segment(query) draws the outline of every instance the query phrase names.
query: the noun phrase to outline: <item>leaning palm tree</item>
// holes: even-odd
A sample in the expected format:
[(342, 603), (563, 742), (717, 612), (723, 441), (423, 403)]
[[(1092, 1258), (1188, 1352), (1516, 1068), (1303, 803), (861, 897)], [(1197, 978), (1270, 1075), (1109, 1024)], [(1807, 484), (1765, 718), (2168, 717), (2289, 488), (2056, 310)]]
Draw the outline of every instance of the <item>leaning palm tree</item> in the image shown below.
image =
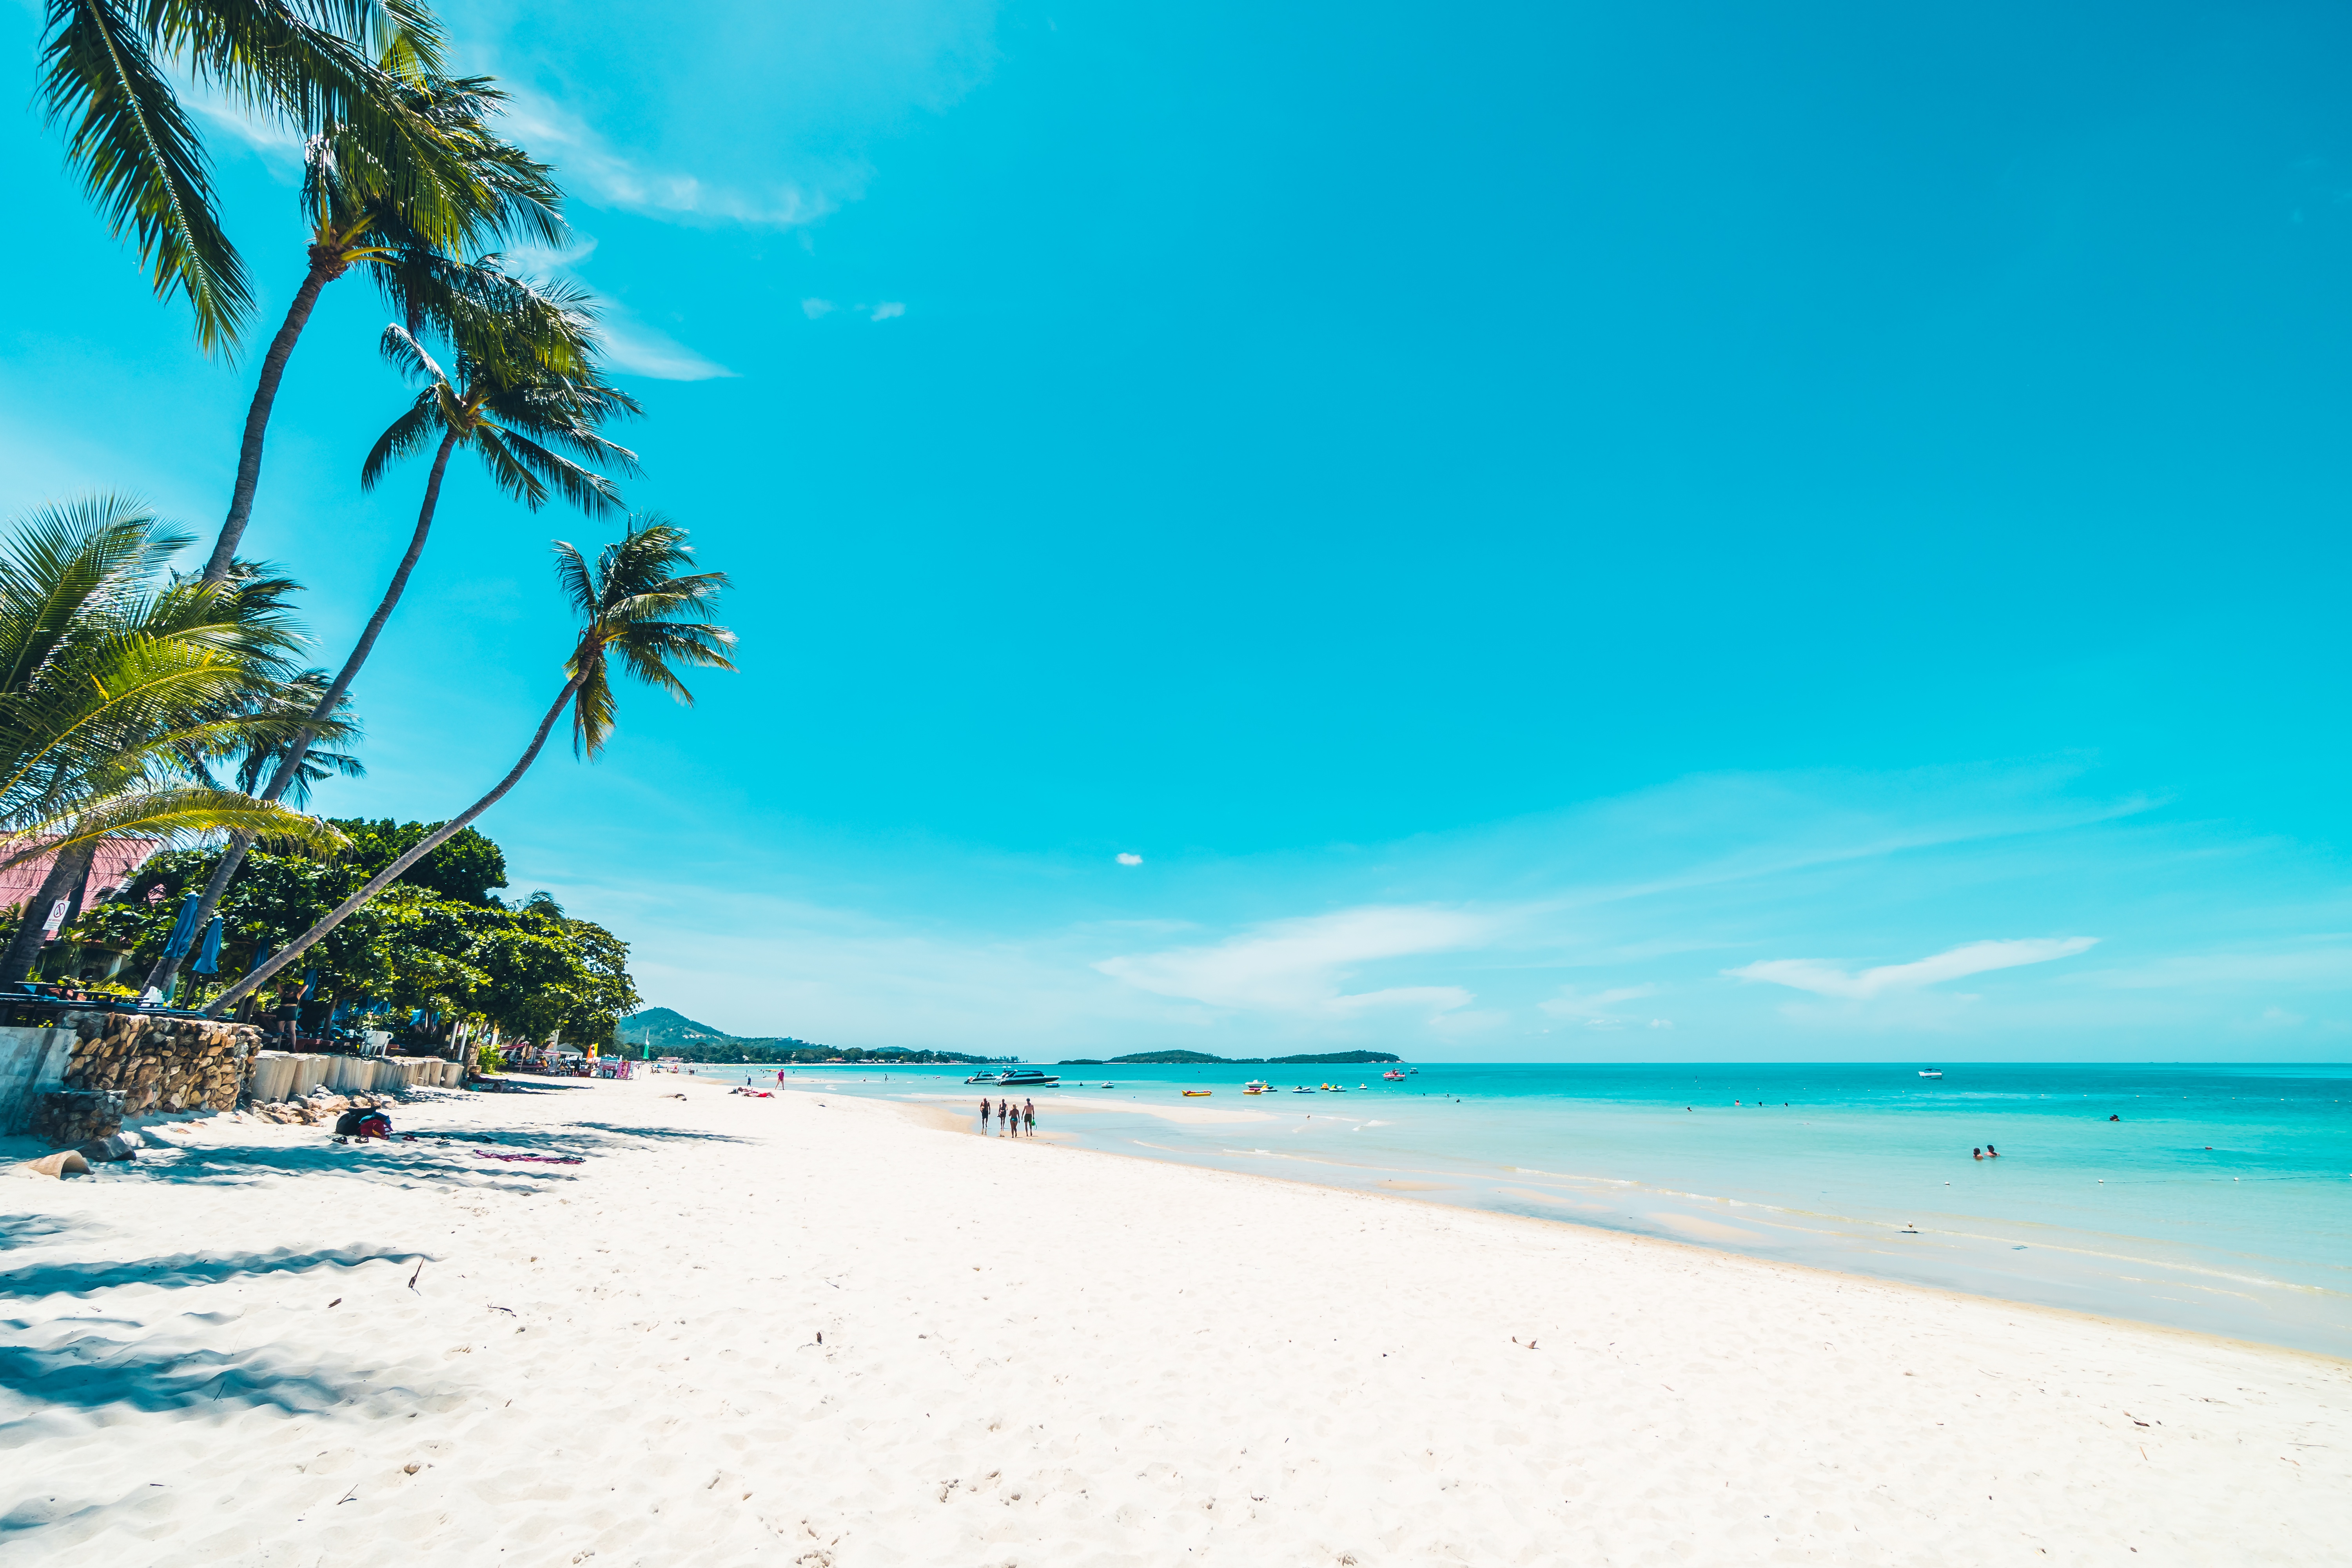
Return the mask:
[(68, 160), (117, 235), (130, 229), (159, 297), (184, 294), (194, 312), (199, 342), (209, 352), (236, 346), (254, 303), (243, 263), (223, 229), (202, 141), (174, 87), (175, 75), (189, 78), (238, 106), (310, 134), (341, 123), (379, 149), (389, 184), (403, 194), (416, 195), (449, 176), (445, 154), (397, 92), (397, 78), (440, 71), (442, 41), (438, 25), (416, 0), (45, 0), (41, 95), (49, 122), (66, 127)]
[[(562, 197), (547, 166), (496, 135), (490, 122), (508, 99), (488, 77), (451, 79), (386, 62), (389, 89), (415, 126), (431, 134), (437, 156), (429, 180), (403, 182), (383, 149), (352, 122), (339, 121), (308, 140), (301, 196), (310, 230), (305, 276), (262, 360), (244, 430), (230, 504), (205, 570), (215, 580), (236, 556), (253, 507), (269, 419), (285, 369), (325, 286), (362, 265), (414, 333), (429, 321), (447, 331), (456, 329), (467, 295), (490, 289), (482, 264), (459, 259), (504, 235), (556, 246), (568, 236), (560, 211)], [(572, 343), (562, 334), (546, 334), (536, 344), (560, 371), (576, 367)]]
[(616, 658), (626, 673), (690, 705), (692, 695), (678, 675), (678, 666), (732, 670), (733, 633), (709, 620), (728, 580), (722, 573), (681, 573), (693, 563), (684, 530), (652, 517), (632, 523), (621, 540), (604, 548), (592, 567), (570, 543), (556, 543), (558, 578), (582, 623), (565, 668), (566, 679), (518, 763), (488, 794), (403, 854), (310, 929), (224, 992), (210, 1006), (215, 1016), (233, 1007), (443, 843), (470, 824), (509, 793), (532, 765), (555, 725), (571, 708), (575, 755), (592, 760), (601, 753), (616, 719), (611, 665)]
[(247, 571), (226, 587), (169, 577), (167, 557), (189, 542), (131, 502), (103, 497), (77, 506), (47, 509), (21, 520), (0, 547), (0, 868), (46, 854), (54, 858), (43, 888), (0, 962), (0, 981), (20, 979), (38, 948), (37, 910), (81, 883), (99, 841), (123, 837), (182, 837), (223, 829), (316, 845), (341, 843), (334, 829), (237, 791), (223, 789), (187, 768), (186, 758), (299, 733), (299, 719), (252, 712), (255, 696), (282, 683), (300, 640), (287, 606), (294, 584)]
[[(454, 377), (433, 360), (408, 329), (395, 323), (383, 333), (383, 350), (395, 365), (426, 384), (378, 441), (362, 468), (362, 488), (373, 488), (397, 458), (439, 440), (409, 546), (338, 676), (320, 694), (314, 710), (322, 725), (345, 698), (400, 600), (431, 531), (447, 464), (460, 445), (476, 450), (499, 485), (535, 511), (556, 489), (593, 515), (618, 503), (614, 484), (584, 461), (635, 472), (635, 454), (601, 436), (598, 427), (607, 420), (638, 413), (635, 402), (604, 382), (593, 353), (594, 320), (583, 299), (572, 289), (535, 285), (484, 268), (445, 301), (450, 330), (460, 345)], [(196, 920), (208, 921), (240, 867), (250, 846), (233, 838), (200, 895)], [(296, 736), (260, 793), (267, 801), (279, 798), (303, 766), (309, 737)], [(149, 979), (152, 988), (166, 986), (181, 960), (167, 953)]]

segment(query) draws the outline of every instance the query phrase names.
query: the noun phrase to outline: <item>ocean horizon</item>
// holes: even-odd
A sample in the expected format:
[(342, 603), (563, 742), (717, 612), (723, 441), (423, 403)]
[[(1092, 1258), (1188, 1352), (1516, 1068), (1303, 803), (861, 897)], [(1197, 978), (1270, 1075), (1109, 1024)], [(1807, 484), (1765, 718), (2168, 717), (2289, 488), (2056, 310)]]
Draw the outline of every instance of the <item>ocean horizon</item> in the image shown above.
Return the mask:
[[(1407, 1062), (1402, 1083), (1381, 1079), (1382, 1065), (1306, 1068), (1240, 1064), (1061, 1068), (1058, 1088), (1019, 1091), (1038, 1102), (1040, 1134), (1096, 1150), (1591, 1226), (1872, 1277), (2352, 1357), (2352, 1065), (1948, 1063), (1930, 1080), (1916, 1063), (1501, 1064)], [(689, 1070), (711, 1081), (788, 1086), (961, 1110), (978, 1131), (976, 1067), (885, 1067), (698, 1064)], [(1268, 1095), (1241, 1093), (1254, 1074), (1275, 1083)]]

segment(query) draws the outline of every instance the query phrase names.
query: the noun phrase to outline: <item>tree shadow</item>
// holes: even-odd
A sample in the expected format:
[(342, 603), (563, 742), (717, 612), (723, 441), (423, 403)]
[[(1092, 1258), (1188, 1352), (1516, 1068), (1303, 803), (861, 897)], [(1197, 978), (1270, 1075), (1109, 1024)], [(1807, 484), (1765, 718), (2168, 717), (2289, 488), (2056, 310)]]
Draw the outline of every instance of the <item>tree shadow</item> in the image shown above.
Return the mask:
[[(0, 1346), (0, 1388), (38, 1411), (63, 1407), (90, 1410), (115, 1405), (149, 1413), (193, 1408), (271, 1406), (291, 1414), (314, 1414), (362, 1399), (403, 1396), (407, 1391), (376, 1385), (356, 1372), (341, 1376), (314, 1365), (299, 1371), (273, 1365), (266, 1350), (226, 1352), (200, 1349), (167, 1349), (92, 1334), (48, 1350), (18, 1345)], [(9, 1527), (0, 1520), (0, 1534)]]
[[(398, 1185), (450, 1185), (509, 1191), (533, 1191), (570, 1183), (598, 1155), (694, 1142), (740, 1144), (741, 1137), (688, 1129), (575, 1122), (556, 1132), (528, 1129), (468, 1129), (461, 1135), (429, 1130), (412, 1138), (337, 1143), (323, 1127), (300, 1142), (184, 1143), (144, 1151), (137, 1161), (99, 1166), (86, 1180), (230, 1185), (278, 1177), (320, 1176)], [(539, 1160), (488, 1159), (474, 1152), (478, 1149), (497, 1154), (532, 1154)]]
[(222, 1256), (183, 1254), (130, 1261), (93, 1263), (48, 1262), (0, 1273), (0, 1299), (33, 1300), (54, 1295), (86, 1296), (124, 1285), (145, 1284), (169, 1288), (212, 1284), (246, 1277), (302, 1271), (331, 1266), (352, 1268), (375, 1261), (404, 1263), (432, 1257), (428, 1253), (376, 1251), (345, 1247), (297, 1253), (289, 1250)]

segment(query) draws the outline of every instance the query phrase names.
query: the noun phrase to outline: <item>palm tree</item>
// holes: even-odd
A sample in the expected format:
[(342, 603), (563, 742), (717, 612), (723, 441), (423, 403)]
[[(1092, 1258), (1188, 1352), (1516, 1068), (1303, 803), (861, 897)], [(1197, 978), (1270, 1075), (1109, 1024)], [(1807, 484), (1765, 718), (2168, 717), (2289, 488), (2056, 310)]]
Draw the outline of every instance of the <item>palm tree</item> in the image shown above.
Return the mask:
[(43, 510), (19, 521), (0, 547), (0, 867), (52, 854), (51, 871), (0, 963), (0, 980), (21, 979), (39, 944), (36, 910), (79, 885), (100, 840), (140, 835), (174, 838), (221, 828), (329, 847), (342, 841), (334, 829), (237, 791), (222, 789), (188, 767), (187, 760), (299, 732), (299, 723), (282, 715), (253, 713), (254, 697), (283, 681), (299, 638), (286, 605), (296, 585), (247, 570), (225, 586), (168, 577), (166, 558), (190, 542), (131, 502), (102, 497), (79, 505)]
[(556, 543), (558, 578), (582, 623), (564, 670), (567, 679), (518, 763), (488, 794), (399, 857), (317, 923), (220, 994), (209, 1010), (219, 1016), (320, 940), (414, 865), (500, 800), (529, 770), (567, 708), (572, 710), (574, 754), (592, 760), (601, 753), (616, 719), (611, 665), (616, 659), (626, 673), (690, 705), (693, 698), (677, 673), (680, 666), (732, 670), (733, 633), (710, 622), (718, 596), (729, 584), (723, 573), (681, 574), (693, 562), (684, 530), (650, 516), (602, 552), (592, 567), (569, 543)]
[[(327, 700), (330, 679), (322, 668), (303, 670), (258, 705), (278, 717), (302, 726), (289, 735), (253, 736), (233, 752), (235, 788), (245, 794), (254, 794), (268, 782), (297, 743), (304, 743), (304, 753), (296, 763), (291, 779), (280, 795), (262, 798), (289, 798), (299, 805), (308, 803), (311, 786), (331, 777), (364, 778), (367, 770), (357, 756), (348, 752), (320, 750), (316, 742), (326, 739), (344, 746), (359, 739), (360, 726), (350, 711), (352, 705), (347, 694)], [(321, 706), (331, 709), (328, 717), (320, 717)]]
[[(404, 187), (385, 155), (351, 123), (339, 121), (309, 138), (301, 197), (310, 228), (307, 271), (263, 359), (246, 423), (229, 508), (205, 570), (216, 579), (234, 559), (251, 514), (269, 418), (287, 364), (325, 286), (362, 264), (414, 333), (428, 321), (452, 331), (467, 291), (486, 291), (481, 267), (457, 259), (497, 237), (512, 235), (555, 246), (568, 237), (549, 167), (492, 133), (490, 121), (507, 100), (489, 77), (449, 79), (425, 72), (403, 72), (387, 63), (388, 86), (415, 125), (428, 128), (438, 154), (435, 180)], [(558, 369), (572, 369), (576, 361), (559, 334), (541, 343)]]
[[(373, 488), (397, 458), (423, 448), (437, 429), (441, 436), (410, 544), (341, 670), (320, 695), (314, 712), (322, 725), (344, 699), (402, 596), (432, 528), (446, 465), (457, 446), (470, 446), (480, 455), (495, 481), (536, 511), (554, 488), (593, 514), (618, 502), (613, 482), (562, 453), (635, 472), (635, 454), (602, 437), (596, 427), (607, 419), (638, 413), (635, 401), (604, 383), (593, 356), (593, 319), (581, 296), (566, 288), (542, 288), (482, 267), (443, 303), (460, 347), (454, 381), (422, 348), (408, 329), (396, 324), (384, 331), (383, 351), (403, 371), (427, 383), (408, 409), (378, 440), (362, 468), (362, 488)], [(250, 846), (234, 839), (207, 880), (196, 910), (199, 923), (212, 916)], [(278, 799), (301, 768), (310, 738), (297, 736), (260, 794), (266, 801)], [(180, 960), (166, 954), (150, 976), (150, 988), (167, 986)]]
[(409, 197), (449, 178), (446, 158), (396, 91), (396, 77), (439, 72), (443, 40), (437, 23), (416, 0), (45, 0), (41, 93), (49, 123), (66, 125), (68, 159), (118, 236), (129, 228), (159, 297), (184, 293), (194, 311), (198, 340), (208, 353), (236, 346), (254, 302), (245, 267), (221, 226), (203, 144), (172, 83), (175, 69), (244, 108), (290, 124), (306, 134), (340, 123), (380, 150), (389, 186)]

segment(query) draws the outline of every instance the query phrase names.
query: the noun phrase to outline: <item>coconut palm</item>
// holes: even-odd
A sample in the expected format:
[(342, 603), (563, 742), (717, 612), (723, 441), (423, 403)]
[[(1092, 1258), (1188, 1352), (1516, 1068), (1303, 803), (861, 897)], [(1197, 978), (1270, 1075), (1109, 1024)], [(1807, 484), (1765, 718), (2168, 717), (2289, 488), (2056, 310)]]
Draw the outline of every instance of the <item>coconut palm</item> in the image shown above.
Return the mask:
[(222, 585), (169, 577), (167, 557), (189, 542), (131, 501), (102, 499), (36, 512), (18, 521), (0, 547), (0, 867), (52, 854), (51, 872), (0, 963), (0, 981), (21, 978), (38, 945), (39, 922), (31, 915), (81, 882), (98, 841), (121, 837), (181, 837), (222, 829), (327, 847), (341, 842), (334, 829), (241, 792), (221, 788), (188, 767), (187, 759), (299, 733), (299, 719), (253, 711), (255, 698), (283, 681), (300, 639), (287, 607), (294, 584), (248, 570)]
[(558, 578), (581, 623), (564, 669), (566, 679), (519, 761), (488, 793), (400, 856), (326, 916), (222, 994), (210, 1006), (215, 1016), (232, 1008), (433, 850), (471, 823), (509, 793), (532, 765), (553, 729), (570, 708), (575, 754), (592, 760), (601, 753), (616, 720), (613, 667), (690, 705), (693, 698), (678, 674), (680, 667), (732, 669), (733, 633), (709, 620), (728, 580), (722, 573), (684, 573), (693, 563), (684, 531), (656, 517), (632, 522), (623, 538), (602, 551), (592, 566), (570, 543), (556, 543)]
[[(324, 670), (308, 669), (255, 700), (255, 711), (266, 711), (290, 725), (289, 730), (244, 737), (225, 753), (190, 752), (182, 759), (192, 773), (211, 784), (215, 765), (232, 763), (236, 789), (248, 795), (269, 786), (259, 797), (268, 801), (289, 797), (299, 805), (307, 802), (312, 785), (330, 777), (364, 777), (365, 766), (347, 751), (319, 749), (321, 739), (341, 747), (359, 738), (348, 696), (330, 689), (333, 684)], [(253, 843), (247, 836), (234, 834), (200, 900), (197, 921), (208, 921)], [(152, 965), (145, 982), (147, 990), (168, 992), (186, 954), (166, 950)]]
[[(560, 215), (562, 195), (545, 166), (493, 133), (489, 123), (507, 98), (489, 77), (452, 79), (386, 64), (388, 88), (414, 124), (430, 133), (436, 154), (430, 180), (403, 182), (383, 149), (348, 121), (332, 123), (306, 143), (302, 200), (310, 230), (306, 273), (262, 361), (244, 430), (230, 504), (205, 571), (215, 579), (235, 557), (252, 510), (270, 413), (288, 363), (325, 286), (362, 265), (414, 333), (429, 322), (454, 331), (467, 295), (496, 291), (482, 265), (459, 259), (503, 235), (559, 245), (568, 235)], [(571, 342), (558, 332), (538, 341), (558, 370), (576, 367)]]
[[(387, 327), (383, 347), (397, 367), (426, 384), (404, 415), (380, 437), (362, 468), (362, 487), (373, 488), (395, 460), (440, 437), (410, 544), (343, 667), (320, 695), (314, 712), (323, 723), (343, 700), (396, 606), (430, 533), (448, 459), (461, 444), (478, 451), (495, 480), (535, 511), (557, 489), (593, 514), (618, 502), (612, 480), (562, 454), (635, 472), (635, 454), (602, 437), (597, 427), (607, 419), (638, 413), (635, 402), (604, 383), (593, 354), (593, 317), (576, 290), (530, 284), (482, 265), (440, 302), (459, 351), (453, 380), (403, 326)], [(201, 893), (196, 920), (208, 921), (243, 862), (249, 845), (233, 838)], [(265, 800), (278, 800), (303, 765), (308, 738), (296, 737), (260, 794)], [(150, 987), (167, 985), (180, 960), (166, 954), (150, 976)]]
[(443, 37), (428, 9), (410, 0), (45, 0), (40, 93), (49, 123), (66, 128), (68, 161), (118, 235), (130, 229), (159, 297), (184, 294), (194, 312), (199, 342), (209, 352), (236, 347), (254, 302), (245, 267), (222, 227), (203, 143), (173, 84), (177, 72), (243, 108), (310, 134), (339, 123), (380, 150), (387, 184), (413, 197), (450, 178), (446, 155), (396, 90), (398, 79), (439, 72)]

